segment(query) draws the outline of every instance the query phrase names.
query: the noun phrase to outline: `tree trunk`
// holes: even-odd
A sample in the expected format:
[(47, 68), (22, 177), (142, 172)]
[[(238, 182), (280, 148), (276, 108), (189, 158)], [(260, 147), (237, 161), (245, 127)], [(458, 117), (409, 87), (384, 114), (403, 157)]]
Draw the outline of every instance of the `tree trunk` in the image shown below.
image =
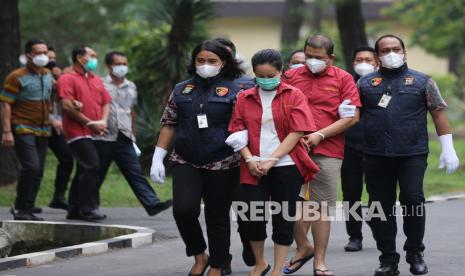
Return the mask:
[(448, 69), (449, 73), (453, 73), (455, 76), (460, 77), (461, 73), (460, 67), (462, 59), (462, 58), (461, 54), (457, 52), (457, 50), (450, 49), (449, 53), (448, 62), (449, 60)]
[(323, 4), (321, 0), (315, 0), (314, 3), (312, 12), (313, 16), (311, 21), (312, 23), (311, 25), (312, 29), (312, 33), (320, 33), (322, 30), (321, 21), (322, 23), (323, 11)]
[(362, 12), (360, 0), (338, 0), (336, 3), (336, 10), (337, 22), (346, 66), (346, 70), (353, 74), (352, 61), (352, 55), (354, 50), (358, 47), (363, 45), (367, 45), (367, 40), (365, 30), (365, 24)]
[(0, 79), (2, 86), (5, 78), (9, 72), (18, 67), (18, 60), (20, 49), (19, 15), (18, 6), (18, 0), (1, 0), (0, 3), (0, 73)]
[(286, 0), (285, 3), (284, 12), (282, 16), (282, 21), (281, 42), (283, 46), (293, 46), (299, 41), (300, 35), (300, 31), (303, 21), (304, 10), (305, 6), (304, 4), (304, 0)]

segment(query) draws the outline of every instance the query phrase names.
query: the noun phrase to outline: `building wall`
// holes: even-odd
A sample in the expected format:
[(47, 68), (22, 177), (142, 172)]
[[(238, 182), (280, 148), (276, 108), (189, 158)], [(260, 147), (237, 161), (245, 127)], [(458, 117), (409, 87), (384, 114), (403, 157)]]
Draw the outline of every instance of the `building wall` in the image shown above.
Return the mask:
[[(250, 64), (250, 60), (254, 53), (261, 49), (268, 48), (280, 49), (280, 42), (281, 24), (280, 19), (259, 17), (252, 18), (236, 17), (224, 17), (213, 20), (209, 25), (210, 34), (214, 37), (219, 36), (226, 37), (232, 40), (236, 45), (238, 53), (244, 56), (245, 60)], [(386, 31), (376, 31), (373, 39), (382, 34), (391, 33), (398, 35), (404, 40), (407, 50), (407, 56), (409, 67), (433, 75), (441, 75), (447, 73), (448, 63), (446, 59), (441, 59), (427, 53), (421, 48), (411, 46), (409, 38), (412, 30), (402, 25), (392, 22), (380, 22), (374, 21), (365, 23), (369, 29), (372, 24), (378, 30), (382, 29)], [(328, 25), (337, 26), (332, 23)], [(375, 25), (382, 26), (377, 28)]]

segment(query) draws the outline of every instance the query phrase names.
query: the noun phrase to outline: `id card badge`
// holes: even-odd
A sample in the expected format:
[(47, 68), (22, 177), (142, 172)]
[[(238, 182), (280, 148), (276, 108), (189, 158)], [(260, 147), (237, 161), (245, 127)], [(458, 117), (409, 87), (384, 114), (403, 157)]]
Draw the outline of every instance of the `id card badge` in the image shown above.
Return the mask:
[(385, 108), (387, 107), (389, 103), (392, 98), (392, 96), (385, 94), (384, 93), (378, 104), (378, 106), (383, 107), (381, 108)]
[(202, 129), (203, 128), (208, 128), (208, 124), (207, 115), (205, 114), (199, 114), (197, 115), (198, 127)]

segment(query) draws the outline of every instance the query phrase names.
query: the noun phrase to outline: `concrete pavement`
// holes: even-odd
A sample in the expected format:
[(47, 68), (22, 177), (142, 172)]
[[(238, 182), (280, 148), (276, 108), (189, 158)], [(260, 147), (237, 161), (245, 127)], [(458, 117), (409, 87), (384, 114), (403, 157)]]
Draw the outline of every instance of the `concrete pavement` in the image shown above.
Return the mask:
[[(67, 275), (74, 276), (80, 276), (84, 275), (97, 276), (110, 275), (114, 276), (143, 275), (170, 276), (187, 275), (193, 261), (185, 256), (185, 248), (178, 234), (171, 212), (167, 211), (153, 218), (147, 216), (141, 208), (113, 208), (102, 210), (110, 217), (104, 222), (110, 224), (120, 224), (144, 226), (157, 230), (158, 241), (151, 245), (133, 249), (125, 249), (115, 250), (105, 254), (88, 257), (79, 257), (59, 261), (36, 267), (18, 269), (0, 272), (0, 276), (43, 276)], [(427, 230), (425, 238), (426, 249), (425, 254), (425, 259), (430, 269), (429, 275), (437, 276), (441, 275), (458, 276), (465, 275), (465, 212), (465, 199), (453, 200), (427, 204)], [(367, 226), (363, 228), (365, 238), (363, 252), (347, 253), (343, 251), (343, 246), (347, 241), (344, 222), (334, 222), (332, 229), (330, 244), (327, 255), (327, 265), (338, 275), (351, 276), (372, 275), (378, 264), (378, 252)], [(234, 256), (232, 265), (233, 275), (248, 275), (250, 269), (244, 265), (241, 259), (241, 244), (236, 231), (238, 226), (233, 222), (231, 252)], [(64, 221), (64, 212), (49, 209), (45, 209), (44, 217), (49, 220)], [(311, 261), (294, 275), (313, 275)], [(405, 262), (405, 256), (402, 251), (400, 267), (401, 275), (411, 275), (408, 271), (408, 266)], [(401, 221), (399, 218), (398, 247), (401, 251), (405, 238), (402, 232)], [(272, 261), (272, 244), (268, 238), (266, 245), (267, 260)], [(0, 209), (0, 217), (9, 218), (6, 209)]]

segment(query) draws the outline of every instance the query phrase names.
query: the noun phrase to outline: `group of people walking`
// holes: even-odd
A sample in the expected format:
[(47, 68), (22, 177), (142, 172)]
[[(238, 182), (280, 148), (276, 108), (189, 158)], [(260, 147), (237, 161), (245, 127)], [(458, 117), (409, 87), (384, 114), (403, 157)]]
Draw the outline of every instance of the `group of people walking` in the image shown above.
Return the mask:
[[(98, 54), (86, 44), (72, 51), (73, 66), (62, 71), (56, 64), (54, 50), (41, 40), (31, 40), (26, 45), (27, 65), (8, 74), (0, 96), (2, 120), (2, 146), (13, 146), (23, 167), (17, 186), (17, 197), (12, 213), (17, 220), (40, 220), (35, 201), (43, 173), (48, 144), (59, 160), (56, 181), (56, 191), (50, 207), (67, 209), (69, 219), (100, 221), (106, 217), (101, 212), (99, 191), (111, 162), (115, 162), (149, 215), (155, 215), (173, 205), (173, 215), (186, 249), (186, 255), (195, 259), (188, 275), (226, 275), (232, 273), (230, 247), (231, 226), (230, 211), (234, 201), (246, 207), (245, 216), (238, 216), (238, 230), (243, 246), (242, 257), (252, 276), (293, 274), (313, 258), (314, 275), (335, 275), (325, 264), (331, 226), (328, 213), (336, 205), (338, 185), (342, 179), (343, 200), (351, 207), (360, 202), (365, 177), (370, 204), (379, 203), (386, 219), (376, 217), (368, 222), (380, 253), (380, 266), (373, 274), (377, 276), (398, 275), (399, 254), (396, 250), (396, 219), (393, 210), (397, 199), (396, 188), (400, 188), (399, 200), (403, 208), (406, 259), (414, 276), (429, 272), (423, 258), (425, 225), (423, 182), (428, 153), (427, 112), (431, 114), (441, 145), (440, 167), (452, 173), (459, 164), (445, 110), (447, 106), (433, 78), (407, 67), (407, 54), (403, 41), (393, 34), (379, 37), (374, 48), (363, 46), (354, 51), (353, 62), (354, 76), (334, 65), (334, 44), (328, 36), (317, 34), (307, 38), (303, 49), (293, 52), (286, 65), (277, 49), (259, 50), (251, 59), (254, 78), (248, 77), (238, 64), (235, 44), (224, 37), (205, 41), (194, 47), (187, 71), (191, 77), (175, 85), (160, 120), (161, 126), (153, 157), (150, 175), (155, 182), (165, 183), (164, 159), (171, 150), (173, 201), (160, 201), (142, 173), (135, 147), (135, 109), (137, 90), (135, 84), (127, 79), (128, 59), (123, 52), (111, 51), (104, 57), (109, 74), (102, 79), (93, 73), (98, 65)], [(346, 222), (349, 242), (344, 248), (349, 252), (362, 250), (362, 221), (350, 215)], [(281, 210), (272, 212), (272, 239), (274, 243), (274, 261), (267, 260), (264, 255), (267, 217), (255, 217), (259, 205), (266, 214), (270, 203)], [(74, 161), (78, 164), (69, 195), (69, 207), (64, 196)], [(206, 240), (199, 221), (202, 201), (205, 206)], [(309, 206), (310, 202), (319, 215), (310, 219), (303, 216)], [(287, 256), (294, 241), (296, 245), (295, 256)], [(355, 212), (363, 218), (361, 206)], [(313, 244), (307, 236), (311, 230)]]
[[(137, 92), (135, 84), (125, 78), (128, 68), (127, 56), (121, 52), (113, 51), (106, 54), (105, 63), (109, 73), (104, 79), (94, 74), (98, 64), (97, 53), (89, 46), (83, 45), (73, 49), (71, 57), (74, 66), (62, 69), (57, 66), (55, 50), (42, 40), (35, 39), (27, 42), (25, 48), (27, 61), (24, 67), (15, 70), (7, 76), (0, 96), (2, 127), (2, 146), (13, 147), (22, 166), (17, 185), (16, 202), (10, 211), (16, 220), (44, 220), (35, 214), (43, 212), (41, 208), (35, 206), (35, 202), (43, 174), (48, 145), (58, 159), (55, 182), (55, 193), (48, 207), (67, 210), (67, 218), (90, 221), (101, 221), (107, 217), (100, 211), (100, 189), (110, 165), (114, 161), (148, 214), (152, 216), (170, 207), (171, 200), (161, 201), (143, 174), (134, 146), (135, 138), (134, 108), (136, 104)], [(76, 166), (69, 193), (69, 201), (65, 195), (75, 162)]]
[[(377, 218), (368, 222), (381, 255), (379, 267), (373, 275), (398, 275), (399, 255), (395, 249), (396, 225), (393, 210), (396, 200), (396, 187), (399, 182), (401, 204), (406, 210), (404, 222), (406, 260), (410, 265), (410, 272), (415, 275), (427, 274), (428, 270), (423, 258), (425, 226), (423, 180), (428, 152), (428, 138), (426, 126), (427, 110), (431, 113), (442, 147), (440, 165), (450, 173), (456, 170), (459, 164), (445, 110), (447, 106), (434, 80), (426, 75), (408, 68), (406, 62), (406, 51), (403, 41), (395, 35), (384, 35), (377, 40), (374, 49), (365, 45), (355, 50), (353, 59), (355, 76), (333, 65), (335, 44), (326, 35), (312, 35), (307, 39), (303, 49), (293, 52), (286, 65), (279, 52), (273, 49), (260, 50), (251, 59), (254, 78), (248, 80), (234, 58), (236, 49), (232, 41), (222, 38), (205, 41), (193, 49), (188, 70), (191, 78), (176, 85), (162, 114), (160, 132), (152, 162), (151, 175), (156, 182), (165, 182), (164, 159), (173, 145), (171, 157), (173, 179), (173, 215), (186, 248), (186, 255), (195, 259), (188, 275), (226, 275), (231, 273), (230, 235), (231, 230), (229, 212), (233, 202), (248, 207), (244, 217), (238, 216), (238, 230), (243, 246), (242, 257), (252, 276), (292, 274), (313, 258), (314, 275), (335, 275), (326, 265), (326, 254), (330, 233), (330, 220), (326, 216), (337, 201), (337, 189), (342, 177), (343, 197), (352, 206), (361, 200), (364, 176), (367, 183), (370, 204), (379, 203), (386, 219)], [(272, 239), (274, 243), (274, 259), (271, 263), (264, 256), (264, 242), (267, 238), (266, 219), (254, 217), (257, 203), (273, 202), (282, 208), (280, 212), (272, 212)], [(349, 243), (344, 247), (346, 251), (362, 251), (361, 221), (352, 217), (347, 220)], [(305, 202), (315, 203), (321, 216), (308, 220), (296, 214), (305, 212)], [(205, 205), (206, 242), (199, 221), (202, 200)], [(296, 255), (288, 258), (290, 247), (296, 241)], [(313, 244), (307, 237), (311, 229)], [(362, 210), (358, 208), (356, 213), (362, 216)]]

